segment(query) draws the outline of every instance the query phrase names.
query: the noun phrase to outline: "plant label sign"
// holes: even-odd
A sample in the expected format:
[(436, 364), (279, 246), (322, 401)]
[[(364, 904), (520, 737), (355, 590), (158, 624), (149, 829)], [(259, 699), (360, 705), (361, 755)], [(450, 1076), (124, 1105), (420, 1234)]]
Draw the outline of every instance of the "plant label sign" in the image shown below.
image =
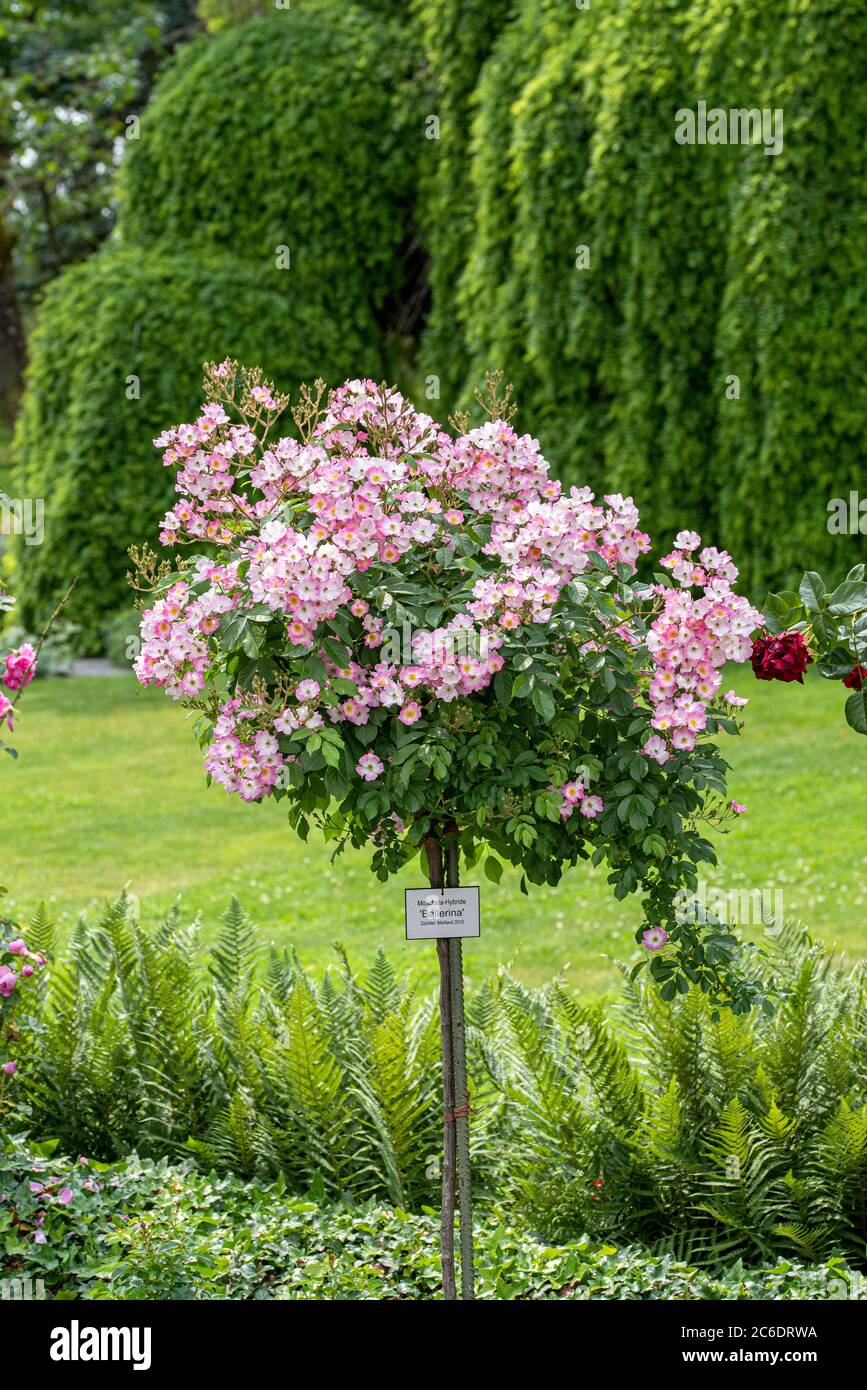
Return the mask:
[(405, 894), (406, 906), (406, 940), (480, 936), (479, 887), (457, 887), (441, 889), (407, 889)]

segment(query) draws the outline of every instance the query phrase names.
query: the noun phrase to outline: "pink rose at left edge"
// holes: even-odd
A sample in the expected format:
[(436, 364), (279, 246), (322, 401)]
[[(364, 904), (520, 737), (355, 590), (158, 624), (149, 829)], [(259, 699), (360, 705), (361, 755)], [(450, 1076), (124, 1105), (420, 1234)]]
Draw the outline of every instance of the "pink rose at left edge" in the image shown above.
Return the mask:
[(36, 670), (36, 652), (30, 643), (24, 643), (21, 647), (7, 653), (5, 660), (5, 670), (0, 678), (9, 690), (17, 691), (27, 686), (34, 677)]

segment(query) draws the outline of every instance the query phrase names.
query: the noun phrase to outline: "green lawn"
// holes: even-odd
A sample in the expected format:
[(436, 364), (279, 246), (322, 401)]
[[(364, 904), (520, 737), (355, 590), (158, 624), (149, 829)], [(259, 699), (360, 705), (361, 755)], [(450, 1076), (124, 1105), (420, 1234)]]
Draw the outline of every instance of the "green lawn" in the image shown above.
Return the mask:
[[(433, 946), (403, 940), (403, 887), (423, 883), (418, 866), (384, 887), (371, 878), (362, 853), (345, 854), (333, 864), (318, 834), (305, 846), (291, 835), (280, 805), (245, 806), (216, 787), (206, 788), (198, 749), (183, 712), (157, 691), (139, 691), (130, 677), (39, 682), (26, 694), (16, 738), (20, 759), (2, 764), (4, 792), (2, 877), (21, 916), (45, 899), (63, 922), (117, 893), (126, 882), (140, 900), (142, 917), (151, 920), (179, 894), (187, 914), (202, 913), (204, 936), (210, 934), (233, 891), (269, 939), (294, 945), (305, 962), (317, 966), (329, 962), (331, 942), (342, 941), (359, 964), (382, 942), (396, 963), (419, 966), (433, 978)], [(856, 955), (867, 951), (865, 828), (867, 824), (867, 745), (844, 726), (841, 690), (815, 679), (805, 686), (760, 685), (741, 669), (732, 683), (751, 698), (744, 738), (727, 740), (732, 793), (749, 811), (720, 843), (720, 866), (713, 879), (725, 888), (769, 888), (783, 891), (787, 916), (801, 917), (817, 935)], [(467, 974), (477, 978), (503, 961), (527, 982), (539, 983), (562, 971), (577, 986), (599, 992), (616, 978), (610, 958), (634, 958), (637, 903), (615, 903), (600, 873), (578, 868), (557, 888), (520, 895), (514, 874), (482, 888), (482, 938), (466, 947)]]

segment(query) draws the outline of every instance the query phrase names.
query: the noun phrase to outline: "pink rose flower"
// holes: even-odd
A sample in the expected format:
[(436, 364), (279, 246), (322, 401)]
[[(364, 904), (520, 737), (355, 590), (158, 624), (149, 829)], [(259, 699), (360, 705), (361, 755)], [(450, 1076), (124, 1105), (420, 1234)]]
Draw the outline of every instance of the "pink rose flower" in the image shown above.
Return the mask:
[(36, 653), (31, 644), (25, 643), (19, 648), (9, 652), (5, 660), (5, 669), (2, 679), (7, 688), (13, 691), (19, 690), (27, 686), (33, 678), (36, 670)]
[(658, 926), (649, 929), (644, 932), (642, 936), (642, 943), (647, 950), (654, 951), (662, 949), (667, 943), (669, 939), (668, 935), (662, 927)]
[(356, 766), (356, 772), (363, 779), (369, 781), (376, 780), (384, 770), (384, 765), (381, 759), (375, 754), (367, 751), (359, 760)]

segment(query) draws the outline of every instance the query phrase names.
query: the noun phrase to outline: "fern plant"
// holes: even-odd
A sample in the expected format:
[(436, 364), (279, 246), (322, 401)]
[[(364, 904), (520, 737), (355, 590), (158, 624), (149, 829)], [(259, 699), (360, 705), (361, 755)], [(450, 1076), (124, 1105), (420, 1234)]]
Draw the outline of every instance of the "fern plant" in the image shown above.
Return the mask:
[[(844, 970), (800, 928), (786, 928), (772, 946), (770, 964), (784, 984), (781, 1003), (773, 1016), (720, 1017), (696, 994), (666, 1006), (654, 992), (627, 981), (618, 1005), (606, 1017), (581, 1007), (558, 984), (536, 996), (507, 987), (501, 1006), (506, 1024), (499, 1051), (507, 1060), (506, 1073), (496, 1073), (505, 1099), (518, 1105), (513, 1133), (522, 1136), (502, 1158), (494, 1180), (502, 1198), (553, 1239), (589, 1230), (606, 1237), (629, 1238), (709, 1264), (788, 1255), (819, 1259), (838, 1252), (863, 1263), (867, 1237), (867, 1091), (865, 1087), (864, 966)], [(587, 1042), (582, 1050), (571, 1047), (579, 1020)]]
[[(475, 992), (466, 1005), (475, 1162), (480, 1202), (523, 1221), (549, 1241), (590, 1234), (637, 1242), (709, 1265), (792, 1256), (822, 1260), (836, 1253), (863, 1264), (867, 1225), (867, 971), (842, 968), (800, 928), (788, 927), (770, 939), (768, 968), (784, 986), (774, 1015), (715, 1013), (697, 990), (668, 1005), (654, 988), (625, 979), (619, 999), (607, 1010), (578, 1000), (558, 982), (532, 991), (501, 972)], [(340, 946), (334, 966), (317, 981), (286, 951), (261, 952), (251, 923), (233, 899), (214, 944), (202, 950), (196, 930), (172, 911), (156, 930), (144, 930), (123, 895), (94, 926), (81, 920), (58, 955), (51, 921), (42, 913), (29, 926), (30, 941), (51, 957), (28, 1017), (21, 1020), (23, 1127), (38, 1139), (59, 1138), (65, 1150), (107, 1160), (135, 1151), (158, 1158), (191, 1151), (207, 1167), (262, 1179), (281, 1175), (291, 1191), (356, 1200), (374, 1198), (413, 1210), (437, 1203), (441, 1126), (438, 1028), (434, 1000), (397, 975), (381, 950), (366, 971), (357, 972)]]

